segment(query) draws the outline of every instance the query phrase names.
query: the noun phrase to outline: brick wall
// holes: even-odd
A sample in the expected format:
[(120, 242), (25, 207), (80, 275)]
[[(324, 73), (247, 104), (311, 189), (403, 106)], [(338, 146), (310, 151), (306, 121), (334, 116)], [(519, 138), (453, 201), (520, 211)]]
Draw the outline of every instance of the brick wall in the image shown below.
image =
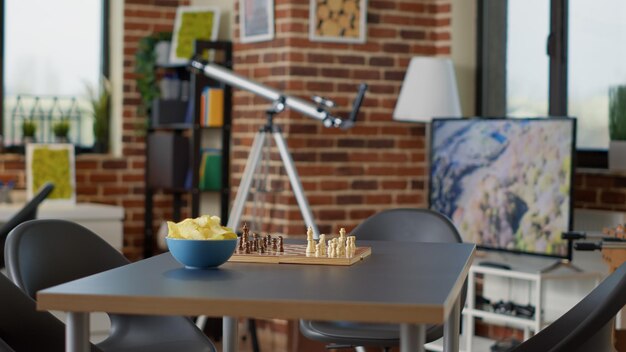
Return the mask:
[[(313, 42), (308, 37), (309, 0), (280, 0), (275, 3), (276, 33), (275, 40), (251, 44), (239, 44), (238, 19), (235, 28), (235, 67), (237, 72), (289, 94), (308, 99), (312, 93), (327, 96), (338, 102), (340, 115), (347, 116), (359, 82), (370, 85), (356, 127), (348, 131), (324, 128), (320, 122), (291, 111), (284, 112), (275, 119), (282, 127), (317, 223), (322, 233), (336, 233), (340, 227), (353, 228), (359, 221), (380, 210), (391, 207), (418, 207), (427, 204), (425, 133), (423, 125), (394, 122), (391, 117), (406, 68), (411, 57), (417, 55), (450, 55), (451, 1), (370, 0), (368, 8), (367, 42), (363, 44), (344, 44)], [(302, 218), (275, 151), (271, 159), (270, 185), (278, 187), (279, 192), (263, 196), (268, 203), (259, 215), (265, 216), (264, 229), (291, 234), (304, 234)], [(270, 103), (249, 93), (237, 91), (235, 95), (233, 142), (233, 185), (238, 184), (255, 132), (264, 122), (264, 111)], [(248, 208), (247, 215), (254, 213)]]
[[(357, 126), (349, 131), (326, 129), (317, 121), (286, 110), (276, 118), (282, 127), (320, 230), (327, 233), (343, 226), (351, 228), (373, 212), (393, 206), (424, 206), (426, 202), (426, 155), (423, 126), (392, 122), (391, 115), (408, 60), (413, 55), (448, 55), (450, 51), (450, 1), (370, 0), (368, 10), (368, 39), (366, 44), (333, 44), (308, 41), (308, 0), (276, 0), (276, 36), (273, 41), (251, 44), (237, 43), (239, 36), (237, 24), (233, 37), (235, 41), (236, 70), (246, 76), (290, 94), (307, 98), (314, 93), (331, 97), (343, 108), (339, 110), (345, 117), (354, 96), (357, 84), (363, 81), (370, 85)], [(79, 202), (95, 202), (119, 205), (125, 208), (124, 235), (124, 253), (134, 259), (141, 257), (143, 244), (145, 139), (141, 130), (145, 117), (137, 115), (138, 94), (135, 87), (134, 55), (139, 39), (153, 32), (171, 31), (176, 7), (189, 1), (126, 0), (125, 4), (124, 47), (123, 154), (120, 158), (104, 155), (77, 155), (77, 198)], [(575, 207), (626, 211), (626, 176), (585, 171), (577, 173), (575, 184)], [(248, 92), (236, 91), (233, 137), (233, 182), (235, 191), (255, 132), (264, 120), (263, 112), (270, 104)], [(265, 230), (298, 234), (303, 233), (301, 216), (283, 170), (279, 170), (276, 153), (272, 153), (271, 185), (285, 190), (264, 196), (270, 203), (261, 213), (266, 217)], [(2, 154), (0, 161), (0, 178), (17, 180), (17, 188), (25, 189), (24, 160), (22, 155)], [(159, 220), (171, 218), (171, 198), (166, 195), (156, 195), (155, 200), (155, 226)]]

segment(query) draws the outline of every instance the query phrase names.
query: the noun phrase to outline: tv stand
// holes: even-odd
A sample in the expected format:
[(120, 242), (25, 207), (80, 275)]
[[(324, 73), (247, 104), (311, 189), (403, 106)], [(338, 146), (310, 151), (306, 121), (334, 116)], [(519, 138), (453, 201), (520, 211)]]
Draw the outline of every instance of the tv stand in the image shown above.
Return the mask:
[[(470, 268), (467, 281), (467, 297), (463, 311), (464, 323), (463, 336), (465, 340), (465, 347), (461, 351), (466, 352), (475, 351), (479, 348), (472, 349), (475, 331), (475, 319), (481, 319), (488, 320), (490, 324), (508, 326), (523, 329), (524, 341), (545, 327), (553, 318), (554, 313), (546, 314), (546, 308), (549, 300), (546, 289), (551, 281), (553, 286), (555, 281), (562, 281), (569, 280), (573, 281), (590, 280), (596, 285), (600, 282), (601, 275), (595, 272), (569, 271), (562, 271), (546, 273), (539, 269), (524, 269), (512, 263), (511, 269), (504, 269), (488, 266), (490, 263), (501, 264), (496, 261), (492, 262), (488, 261), (474, 264)], [(477, 293), (492, 302), (503, 301), (513, 302), (519, 305), (527, 304), (536, 308), (533, 316), (518, 316), (496, 311), (489, 307), (477, 303), (476, 299)], [(497, 291), (485, 291), (487, 278), (502, 282), (503, 287)], [(576, 268), (568, 262), (560, 261), (550, 266), (552, 271), (561, 266)], [(520, 291), (513, 290), (514, 286), (515, 287), (527, 287), (527, 289)], [(477, 282), (482, 282), (482, 285), (477, 287)], [(475, 346), (479, 346), (477, 340)], [(522, 292), (521, 296), (516, 294)]]

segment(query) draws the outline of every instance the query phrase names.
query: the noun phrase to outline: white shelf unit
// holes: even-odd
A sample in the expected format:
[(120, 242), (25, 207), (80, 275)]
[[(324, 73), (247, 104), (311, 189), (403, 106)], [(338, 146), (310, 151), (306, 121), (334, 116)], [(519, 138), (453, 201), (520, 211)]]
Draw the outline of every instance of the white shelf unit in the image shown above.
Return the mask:
[[(463, 333), (465, 340), (465, 352), (480, 351), (489, 351), (482, 348), (477, 349), (476, 338), (474, 328), (475, 318), (482, 318), (499, 324), (521, 328), (524, 332), (524, 340), (528, 339), (530, 336), (549, 324), (544, 318), (544, 284), (546, 280), (595, 280), (595, 286), (600, 282), (601, 274), (593, 272), (577, 272), (568, 268), (557, 269), (547, 273), (536, 271), (510, 270), (477, 265), (473, 265), (470, 269), (468, 277), (468, 286), (466, 304), (463, 310), (464, 320), (464, 328)], [(533, 318), (524, 318), (482, 310), (475, 306), (476, 288), (476, 274), (501, 277), (511, 280), (526, 281), (530, 287), (529, 303), (535, 307), (535, 313)]]

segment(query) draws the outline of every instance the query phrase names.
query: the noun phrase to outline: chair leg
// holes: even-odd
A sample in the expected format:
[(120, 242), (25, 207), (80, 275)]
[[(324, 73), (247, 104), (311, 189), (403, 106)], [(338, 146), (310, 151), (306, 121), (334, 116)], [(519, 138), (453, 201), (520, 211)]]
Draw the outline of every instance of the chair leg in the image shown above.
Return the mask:
[(251, 338), (251, 340), (252, 348), (253, 352), (260, 352), (260, 350), (259, 346), (255, 319), (249, 319), (248, 322), (248, 327)]

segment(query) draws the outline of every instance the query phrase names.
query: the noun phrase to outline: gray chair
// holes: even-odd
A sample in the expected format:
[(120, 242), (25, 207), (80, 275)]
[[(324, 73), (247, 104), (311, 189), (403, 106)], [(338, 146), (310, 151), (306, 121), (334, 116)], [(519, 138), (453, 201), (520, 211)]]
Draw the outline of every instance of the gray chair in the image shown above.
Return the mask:
[[(8, 277), (27, 294), (34, 299), (37, 291), (128, 264), (129, 262), (125, 257), (96, 234), (77, 224), (63, 220), (33, 220), (21, 224), (11, 231), (7, 239), (5, 250)], [(110, 314), (111, 326), (111, 335), (96, 346), (105, 351), (203, 351), (212, 352), (216, 350), (213, 344), (195, 325), (189, 318), (166, 316), (143, 316)]]
[[(354, 229), (352, 233), (358, 240), (372, 240), (424, 242), (460, 243), (462, 240), (456, 228), (448, 218), (437, 212), (426, 209), (392, 209), (377, 213), (367, 219)], [(306, 338), (332, 344), (328, 348), (341, 348), (355, 346), (380, 347), (386, 350), (391, 347), (399, 345), (399, 325), (389, 324), (373, 324), (346, 322), (335, 322), (300, 320), (300, 331)], [(426, 341), (430, 342), (439, 339), (443, 334), (443, 325), (428, 325), (426, 331)], [(464, 302), (466, 293), (465, 288), (462, 293), (462, 301)]]
[(609, 276), (588, 295), (565, 314), (531, 338), (512, 350), (516, 352), (532, 352), (537, 351), (556, 352), (614, 351), (616, 349), (612, 345), (612, 336), (614, 317), (626, 303), (626, 263), (620, 266), (614, 273)]
[(35, 219), (37, 215), (38, 207), (54, 189), (54, 185), (51, 183), (46, 183), (40, 188), (35, 196), (29, 201), (14, 215), (5, 223), (0, 228), (0, 245), (2, 249), (0, 252), (0, 268), (4, 267), (4, 248), (7, 236), (11, 230), (21, 223), (26, 221)]
[[(51, 314), (47, 312), (36, 311), (36, 302), (6, 277), (0, 274), (0, 352), (11, 351), (39, 351), (62, 352), (65, 348), (65, 328), (63, 323)], [(91, 344), (91, 351), (96, 352), (102, 350)]]

